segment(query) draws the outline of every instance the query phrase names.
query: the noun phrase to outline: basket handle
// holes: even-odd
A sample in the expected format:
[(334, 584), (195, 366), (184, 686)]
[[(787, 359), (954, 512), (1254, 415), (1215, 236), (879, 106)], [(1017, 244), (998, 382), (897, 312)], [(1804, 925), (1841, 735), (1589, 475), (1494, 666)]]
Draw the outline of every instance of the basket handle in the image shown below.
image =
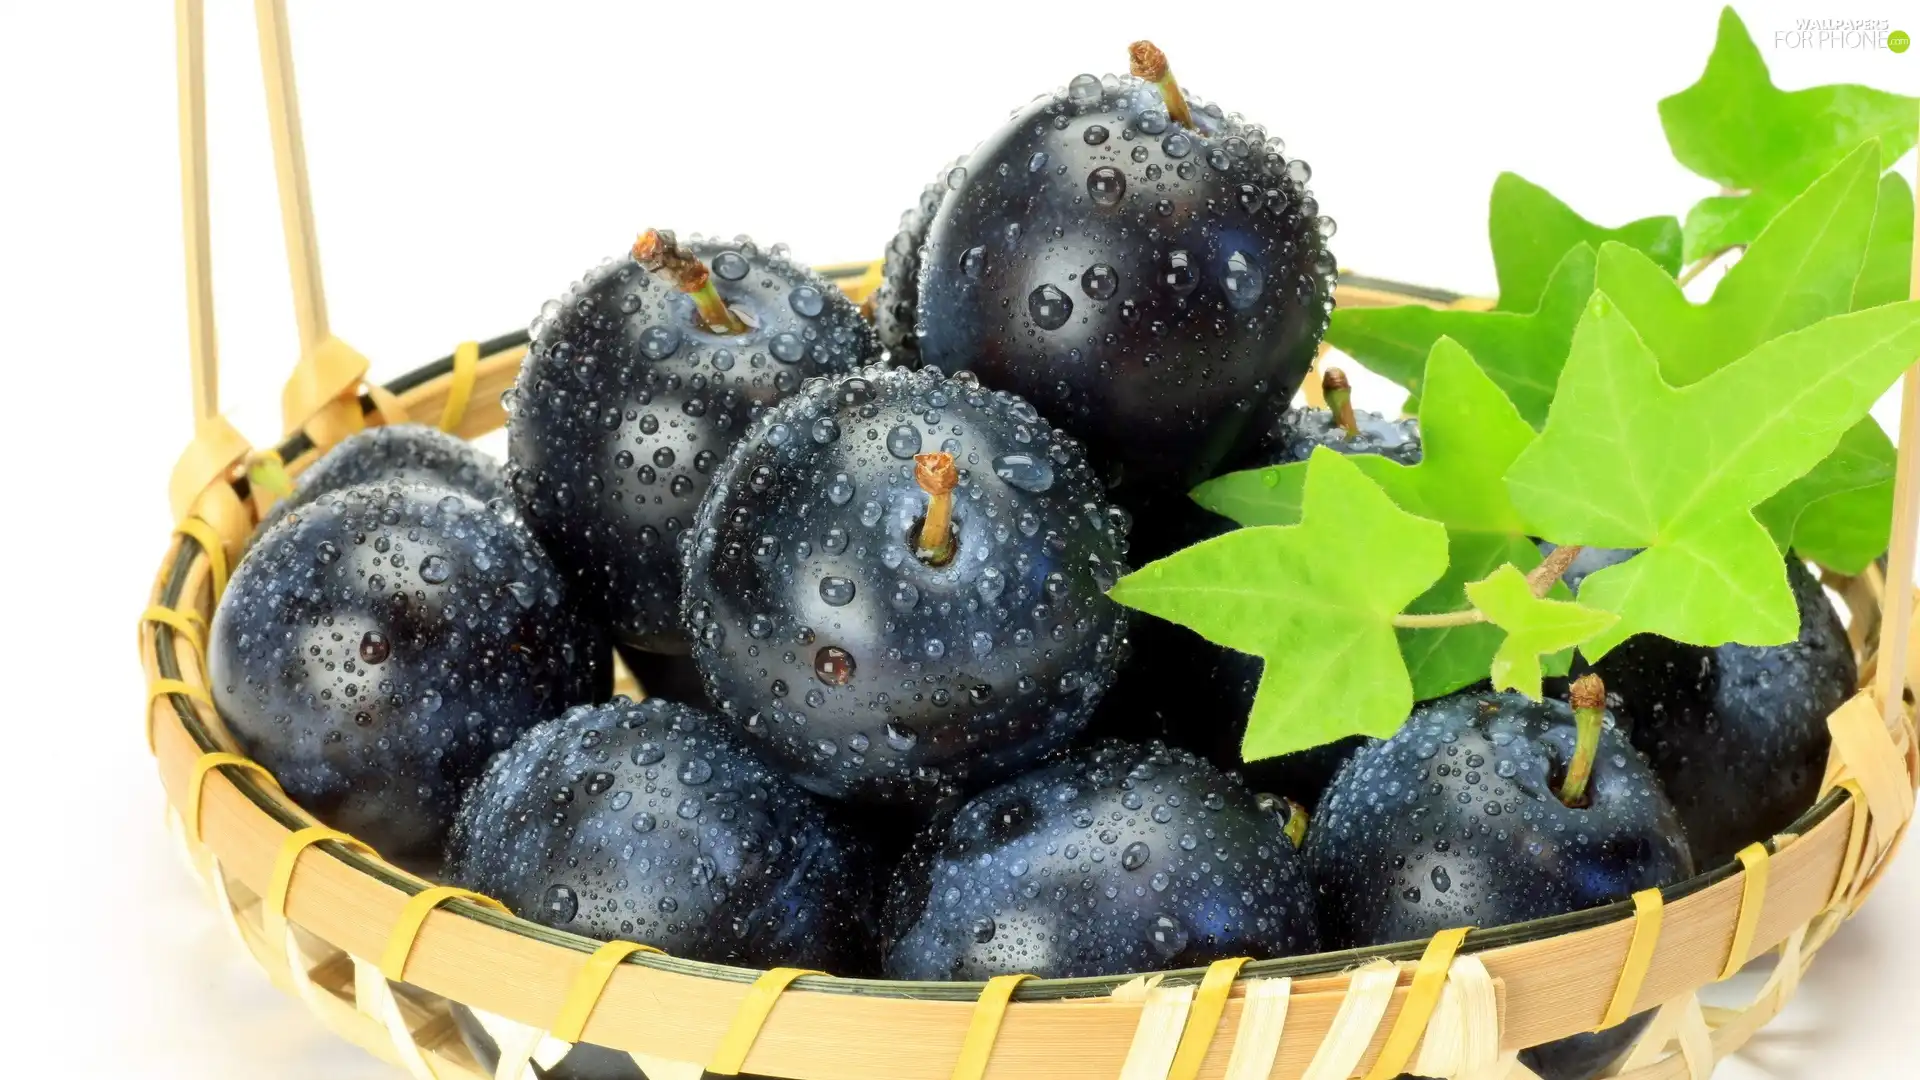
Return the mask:
[[(1893, 515), (1882, 615), (1876, 687), (1886, 727), (1897, 731), (1904, 723), (1904, 694), (1908, 676), (1908, 649), (1914, 608), (1916, 533), (1920, 531), (1920, 475), (1920, 401), (1920, 359), (1903, 375), (1901, 420), (1897, 438), (1897, 459)], [(1920, 230), (1915, 235), (1909, 297), (1920, 300)], [(1920, 182), (1920, 168), (1916, 168), (1916, 180)]]
[[(183, 229), (194, 418), (198, 426), (219, 414), (218, 365), (211, 269), (205, 79), (204, 0), (175, 0)], [(311, 354), (330, 334), (295, 85), (285, 0), (256, 0), (255, 5), (279, 198), (302, 357)]]
[(197, 428), (219, 413), (217, 359), (211, 273), (204, 61), (203, 0), (175, 0), (179, 111), (179, 140), (189, 345), (194, 415)]
[(285, 0), (256, 0), (255, 7), (267, 101), (267, 111), (275, 158), (275, 169), (301, 354), (305, 355), (330, 336), (330, 332), (299, 110)]

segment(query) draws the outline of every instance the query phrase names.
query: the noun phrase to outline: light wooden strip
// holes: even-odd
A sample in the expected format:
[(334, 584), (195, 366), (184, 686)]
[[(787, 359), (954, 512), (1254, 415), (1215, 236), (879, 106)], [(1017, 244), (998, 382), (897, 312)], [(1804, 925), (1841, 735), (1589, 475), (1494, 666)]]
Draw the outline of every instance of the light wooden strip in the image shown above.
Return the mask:
[(1354, 972), (1336, 1014), (1305, 1072), (1303, 1080), (1343, 1080), (1356, 1074), (1375, 1035), (1387, 1026), (1383, 1023), (1399, 976), (1398, 966), (1384, 961), (1371, 961)]
[[(1903, 723), (1903, 693), (1907, 678), (1908, 642), (1914, 613), (1909, 598), (1914, 581), (1916, 534), (1920, 529), (1920, 464), (1915, 460), (1920, 457), (1920, 358), (1903, 376), (1901, 419), (1896, 445), (1897, 455), (1894, 505), (1890, 547), (1887, 559), (1887, 581), (1882, 603), (1882, 621), (1876, 689), (1885, 726), (1891, 731)], [(1920, 230), (1915, 231), (1909, 299), (1920, 299)]]
[(176, 0), (176, 27), (179, 136), (189, 358), (192, 380), (194, 417), (198, 423), (219, 412), (217, 347), (212, 290), (204, 63), (203, 0)]
[(1225, 1073), (1226, 1080), (1263, 1080), (1272, 1074), (1276, 1057), (1284, 1035), (1292, 988), (1292, 980), (1287, 978), (1250, 980), (1245, 986), (1245, 1002)]
[(1470, 1080), (1493, 1080), (1500, 1059), (1499, 1004), (1498, 987), (1476, 955), (1456, 955), (1449, 964), (1442, 990), (1427, 1025), (1411, 1070), (1421, 1076), (1444, 1076)]
[(284, 0), (256, 0), (255, 8), (284, 233), (302, 354), (312, 349), (330, 335), (295, 81), (291, 43)]
[(1164, 986), (1162, 976), (1152, 975), (1130, 981), (1114, 991), (1111, 998), (1141, 1005), (1140, 1016), (1119, 1074), (1119, 1080), (1166, 1080), (1170, 1072), (1180, 1036), (1192, 1008), (1195, 992), (1194, 986)]

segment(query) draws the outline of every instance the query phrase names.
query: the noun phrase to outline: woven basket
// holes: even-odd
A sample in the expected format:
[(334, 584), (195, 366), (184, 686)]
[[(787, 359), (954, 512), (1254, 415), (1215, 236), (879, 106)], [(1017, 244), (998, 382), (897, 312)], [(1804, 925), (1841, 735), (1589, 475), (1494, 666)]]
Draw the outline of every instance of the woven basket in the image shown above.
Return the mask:
[[(779, 969), (764, 972), (685, 961), (629, 943), (605, 944), (510, 917), (492, 900), (425, 882), (379, 860), (352, 838), (320, 826), (286, 797), (263, 768), (237, 754), (209, 701), (203, 647), (215, 602), (267, 500), (247, 478), (264, 460), (295, 473), (360, 426), (414, 419), (471, 438), (504, 424), (499, 394), (513, 383), (526, 348), (525, 333), (472, 344), (382, 386), (366, 382), (367, 361), (328, 331), (307, 191), (283, 0), (255, 0), (303, 353), (282, 399), (289, 434), (278, 447), (257, 452), (218, 414), (212, 339), (199, 0), (177, 0), (190, 333), (198, 425), (169, 485), (177, 527), (140, 625), (139, 650), (149, 683), (146, 729), (168, 797), (172, 833), (234, 934), (274, 980), (342, 1036), (426, 1079), (485, 1078), (455, 1030), (449, 1003), (469, 1005), (502, 1049), (497, 1080), (521, 1080), (580, 1040), (630, 1053), (655, 1080), (737, 1072), (851, 1080), (978, 1078), (1388, 1077), (1404, 1071), (1442, 1077), (1529, 1077), (1515, 1051), (1658, 1009), (1650, 1028), (1615, 1074), (1640, 1080), (1700, 1080), (1785, 1005), (1817, 951), (1870, 891), (1913, 815), (1917, 744), (1904, 676), (1920, 659), (1912, 639), (1916, 456), (1920, 441), (1920, 367), (1906, 379), (1893, 545), (1886, 572), (1826, 580), (1847, 604), (1864, 687), (1829, 719), (1834, 747), (1824, 796), (1786, 833), (1692, 879), (1603, 908), (1507, 927), (1451, 931), (1422, 942), (1280, 960), (1237, 960), (1150, 977), (901, 984)], [(1779, 958), (1754, 1000), (1742, 1010), (1701, 1007), (1694, 993), (1771, 951)], [(1344, 275), (1338, 303), (1473, 306), (1480, 300)], [(877, 264), (827, 270), (858, 301), (877, 283)]]

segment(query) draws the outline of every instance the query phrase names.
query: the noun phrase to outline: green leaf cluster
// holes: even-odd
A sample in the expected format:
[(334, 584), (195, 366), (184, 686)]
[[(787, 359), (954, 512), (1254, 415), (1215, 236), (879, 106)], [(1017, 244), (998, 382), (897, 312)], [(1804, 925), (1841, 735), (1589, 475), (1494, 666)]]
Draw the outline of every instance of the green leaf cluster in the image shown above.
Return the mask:
[[(1610, 229), (1587, 220), (1543, 188), (1509, 172), (1493, 185), (1488, 228), (1500, 294), (1489, 310), (1415, 306), (1335, 311), (1327, 339), (1360, 362), (1411, 391), (1425, 451), (1418, 465), (1317, 450), (1310, 461), (1226, 474), (1195, 489), (1196, 502), (1244, 527), (1144, 567), (1114, 585), (1112, 597), (1266, 661), (1243, 751), (1252, 760), (1355, 735), (1395, 731), (1412, 704), (1485, 679), (1538, 696), (1545, 675), (1564, 673), (1573, 648), (1594, 659), (1637, 633), (1704, 645), (1786, 643), (1798, 629), (1781, 553), (1790, 550), (1843, 573), (1858, 573), (1886, 549), (1891, 511), (1894, 447), (1867, 410), (1920, 352), (1920, 301), (1907, 301), (1914, 230), (1913, 191), (1886, 168), (1916, 143), (1920, 101), (1853, 85), (1777, 90), (1738, 17), (1726, 11), (1706, 71), (1694, 85), (1660, 103), (1660, 117), (1678, 160), (1731, 191), (1705, 199), (1680, 219), (1654, 215)], [(1528, 577), (1543, 559), (1538, 543), (1645, 549), (1637, 557), (1587, 576), (1576, 603), (1563, 587)], [(1682, 262), (1732, 249), (1740, 253), (1706, 299), (1696, 302), (1683, 291)]]

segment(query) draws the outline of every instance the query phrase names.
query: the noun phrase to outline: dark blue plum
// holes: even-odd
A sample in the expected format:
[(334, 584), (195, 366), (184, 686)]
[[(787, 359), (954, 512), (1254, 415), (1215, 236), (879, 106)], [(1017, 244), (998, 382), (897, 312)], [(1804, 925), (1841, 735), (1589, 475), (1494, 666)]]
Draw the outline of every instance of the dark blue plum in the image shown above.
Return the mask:
[(963, 155), (949, 164), (924, 188), (917, 202), (900, 216), (899, 230), (889, 243), (884, 258), (881, 282), (868, 302), (876, 332), (890, 363), (914, 367), (920, 358), (916, 326), (920, 256), (931, 223), (949, 189), (947, 178), (953, 169), (963, 166), (966, 159)]
[(1189, 95), (1191, 123), (1172, 121), (1159, 89), (1139, 78), (1083, 76), (1021, 109), (948, 176), (950, 185), (928, 232), (918, 283), (917, 331), (924, 362), (976, 371), (986, 385), (1021, 394), (1086, 442), (1134, 511), (1179, 495), (1237, 457), (1270, 400), (1288, 401), (1309, 367), (1331, 311), (1335, 260), (1323, 241), (1333, 228), (1306, 186), (1312, 171), (1261, 128)]
[(1273, 957), (1312, 952), (1318, 947), (1311, 892), (1300, 856), (1284, 830), (1288, 811), (1282, 801), (1255, 796), (1234, 779), (1185, 751), (1107, 739), (978, 795), (924, 834), (896, 872), (885, 907), (885, 975), (908, 980), (976, 980), (1013, 972), (1063, 978), (1192, 967), (1231, 956)]
[[(805, 788), (831, 797), (925, 809), (965, 787), (1010, 775), (1074, 739), (1113, 676), (1125, 625), (1124, 613), (1104, 592), (1123, 572), (1125, 515), (1109, 506), (1079, 446), (1018, 397), (981, 388), (969, 373), (877, 368), (813, 382), (772, 410), (724, 463), (691, 535), (685, 608), (694, 654), (713, 701)], [(932, 498), (916, 479), (917, 457), (948, 458), (958, 472), (945, 558), (923, 558), (917, 545)]]
[(275, 504), (258, 533), (263, 534), (287, 514), (325, 494), (365, 483), (394, 479), (438, 485), (472, 496), (485, 504), (507, 497), (508, 491), (498, 463), (459, 437), (422, 424), (376, 426), (353, 434), (331, 448), (301, 474), (291, 495)]
[(654, 698), (638, 703), (622, 698), (604, 705), (579, 708), (528, 732), (494, 760), (464, 802), (448, 846), (447, 879), (497, 898), (523, 918), (590, 937), (638, 941), (688, 959), (745, 966), (792, 965), (857, 975), (871, 970), (872, 890), (865, 847), (841, 831), (814, 801), (736, 741), (725, 721), (698, 709)]
[[(1680, 643), (1652, 634), (1635, 635), (1593, 665), (1577, 660), (1573, 675), (1596, 670), (1607, 684), (1610, 708), (1621, 717), (1635, 745), (1646, 754), (1672, 800), (1700, 866), (1711, 867), (1731, 860), (1739, 849), (1783, 831), (1819, 798), (1830, 742), (1825, 718), (1851, 696), (1859, 683), (1855, 658), (1843, 624), (1818, 581), (1796, 557), (1785, 566), (1799, 612), (1800, 630), (1795, 642), (1763, 647), (1729, 644), (1711, 648)], [(1588, 573), (1632, 557), (1632, 550), (1584, 549), (1565, 578), (1576, 588)]]
[(655, 651), (686, 651), (676, 620), (680, 583), (677, 536), (690, 522), (715, 468), (758, 411), (797, 388), (806, 377), (849, 369), (880, 354), (873, 332), (844, 294), (777, 246), (764, 251), (746, 238), (726, 241), (694, 238), (684, 246), (712, 271), (709, 279), (725, 303), (749, 327), (744, 334), (716, 334), (705, 329), (690, 295), (627, 256), (601, 264), (543, 310), (532, 326), (533, 340), (510, 401), (508, 479), (530, 523), (582, 596), (629, 646)]
[(518, 733), (577, 704), (602, 699), (610, 689), (611, 656), (605, 634), (570, 606), (563, 580), (539, 545), (516, 520), (496, 514), (471, 496), (442, 487), (391, 480), (321, 495), (258, 538), (237, 569), (214, 616), (209, 653), (211, 683), (220, 714), (242, 750), (269, 768), (292, 798), (317, 817), (366, 841), (387, 858), (411, 869), (434, 866), (462, 791)]
[[(1566, 807), (1556, 793), (1576, 742), (1573, 712), (1563, 701), (1534, 702), (1519, 694), (1465, 693), (1422, 704), (1394, 737), (1363, 749), (1340, 770), (1311, 821), (1307, 849), (1324, 945), (1338, 949), (1420, 940), (1442, 930), (1465, 926), (1488, 928), (1601, 906), (1690, 876), (1695, 868), (1678, 818), (1649, 765), (1611, 723), (1603, 729), (1585, 806)], [(1526, 1061), (1547, 1080), (1584, 1080), (1618, 1057), (1645, 1026), (1644, 1014), (1605, 1032), (1579, 1036), (1527, 1051)]]

